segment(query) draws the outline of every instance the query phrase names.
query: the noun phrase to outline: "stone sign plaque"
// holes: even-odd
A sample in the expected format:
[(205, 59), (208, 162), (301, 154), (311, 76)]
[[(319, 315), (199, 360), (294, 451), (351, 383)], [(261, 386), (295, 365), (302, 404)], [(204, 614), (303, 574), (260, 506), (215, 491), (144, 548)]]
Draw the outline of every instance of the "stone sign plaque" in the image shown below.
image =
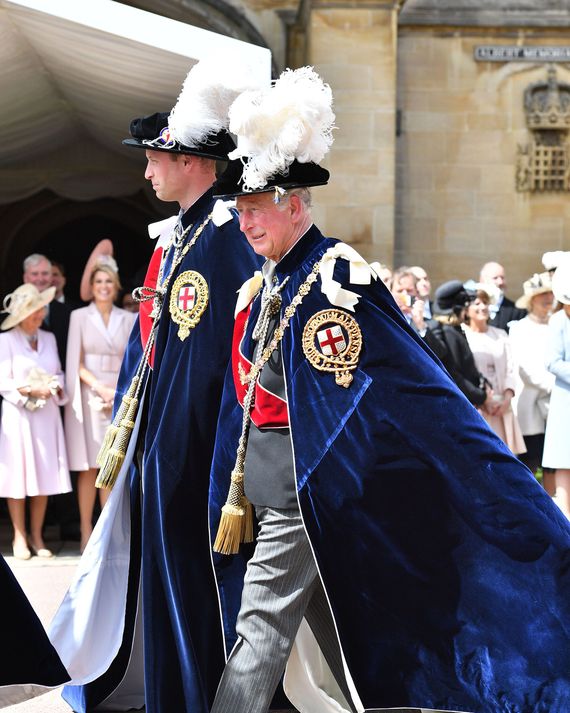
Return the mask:
[(474, 48), (474, 58), (476, 61), (497, 62), (523, 61), (536, 62), (570, 62), (570, 46), (526, 46), (504, 45), (481, 45)]

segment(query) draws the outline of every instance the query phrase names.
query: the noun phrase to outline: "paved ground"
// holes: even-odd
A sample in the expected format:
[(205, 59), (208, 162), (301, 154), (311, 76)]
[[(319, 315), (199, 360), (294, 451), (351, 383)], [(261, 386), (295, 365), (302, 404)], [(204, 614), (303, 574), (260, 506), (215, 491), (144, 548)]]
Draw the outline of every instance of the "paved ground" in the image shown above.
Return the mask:
[[(62, 542), (57, 539), (57, 528), (47, 527), (45, 534), (46, 544), (56, 555), (53, 559), (45, 560), (33, 556), (29, 561), (16, 560), (12, 557), (10, 528), (6, 520), (0, 520), (0, 551), (13, 571), (23, 589), (45, 627), (49, 624), (70, 584), (75, 568), (80, 556), (78, 542)], [(71, 713), (71, 709), (61, 698), (61, 689), (55, 689), (45, 693), (43, 688), (29, 686), (12, 689), (0, 686), (0, 708), (3, 713)], [(398, 709), (398, 713), (421, 713), (405, 709)], [(15, 699), (22, 702), (11, 704)], [(29, 700), (21, 700), (25, 695)], [(294, 713), (291, 711), (284, 711), (281, 713)]]
[[(27, 561), (16, 560), (12, 557), (10, 528), (4, 520), (0, 525), (0, 551), (10, 566), (37, 613), (44, 626), (48, 625), (56, 611), (71, 581), (79, 556), (79, 542), (62, 542), (56, 539), (56, 528), (46, 528), (46, 544), (57, 554), (53, 559), (45, 560), (35, 557)], [(0, 687), (0, 705), (3, 713), (70, 713), (71, 709), (61, 698), (59, 689), (52, 690), (38, 697), (13, 705), (2, 706), (21, 694), (21, 688), (16, 692)], [(29, 695), (46, 690), (37, 688), (27, 687), (25, 693)]]

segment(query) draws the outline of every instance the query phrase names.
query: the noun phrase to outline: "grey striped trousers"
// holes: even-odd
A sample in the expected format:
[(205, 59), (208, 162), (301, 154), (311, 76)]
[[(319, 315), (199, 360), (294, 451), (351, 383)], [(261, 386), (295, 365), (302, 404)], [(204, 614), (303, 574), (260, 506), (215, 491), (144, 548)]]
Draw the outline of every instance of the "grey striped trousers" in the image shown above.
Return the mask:
[(289, 510), (255, 507), (260, 529), (254, 555), (248, 564), (236, 628), (238, 640), (230, 655), (220, 682), (211, 713), (267, 713), (276, 688), (283, 673), (295, 637), (303, 617), (307, 620), (336, 679), (346, 698), (350, 700), (344, 675), (341, 658), (331, 613), (318, 575), (313, 556), (298, 509)]

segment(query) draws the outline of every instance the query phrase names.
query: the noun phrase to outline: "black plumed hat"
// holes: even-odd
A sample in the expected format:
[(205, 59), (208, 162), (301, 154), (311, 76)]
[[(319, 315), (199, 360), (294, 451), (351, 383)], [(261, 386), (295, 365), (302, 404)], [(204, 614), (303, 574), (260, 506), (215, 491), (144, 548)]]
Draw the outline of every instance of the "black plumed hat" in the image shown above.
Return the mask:
[(294, 160), (289, 166), (286, 173), (279, 173), (269, 178), (262, 188), (245, 190), (243, 184), (243, 170), (248, 160), (236, 159), (229, 162), (225, 171), (214, 185), (214, 195), (219, 198), (229, 199), (239, 196), (272, 191), (278, 188), (288, 190), (293, 188), (317, 186), (327, 184), (330, 176), (329, 171), (312, 162), (304, 163)]
[(224, 130), (208, 135), (206, 139), (193, 147), (187, 147), (174, 139), (170, 131), (168, 121), (170, 112), (158, 112), (151, 115), (133, 119), (130, 125), (130, 133), (132, 138), (126, 139), (121, 142), (128, 146), (150, 150), (162, 151), (176, 154), (195, 155), (210, 159), (227, 161), (228, 153), (234, 149), (235, 145), (230, 135)]

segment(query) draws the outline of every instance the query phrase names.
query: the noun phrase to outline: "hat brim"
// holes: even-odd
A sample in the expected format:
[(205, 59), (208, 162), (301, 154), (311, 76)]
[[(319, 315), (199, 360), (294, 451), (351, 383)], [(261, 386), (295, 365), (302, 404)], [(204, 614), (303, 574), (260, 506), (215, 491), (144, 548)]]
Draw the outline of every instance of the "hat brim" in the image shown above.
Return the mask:
[(227, 153), (221, 152), (215, 152), (199, 148), (193, 149), (188, 148), (177, 145), (177, 147), (169, 148), (161, 147), (154, 145), (150, 145), (137, 139), (124, 139), (121, 144), (136, 148), (141, 148), (147, 150), (156, 151), (173, 154), (199, 156), (200, 157), (218, 161), (228, 161)]
[(18, 314), (10, 314), (5, 318), (0, 327), (1, 330), (4, 331), (16, 326), (29, 316), (40, 309), (41, 309), (51, 302), (55, 298), (56, 287), (54, 286), (48, 288), (40, 293), (39, 292), (40, 298), (36, 304), (24, 310)]
[(516, 300), (515, 305), (517, 308), (522, 309), (529, 310), (532, 299), (538, 295), (545, 294), (552, 291), (552, 287), (546, 287), (538, 288), (531, 293), (527, 294), (524, 294)]
[(330, 177), (329, 171), (314, 163), (302, 163), (296, 160), (292, 162), (286, 175), (278, 174), (267, 181), (266, 185), (258, 189), (250, 190), (244, 190), (242, 179), (244, 165), (240, 158), (229, 162), (227, 169), (216, 182), (213, 188), (215, 198), (228, 199), (262, 193), (272, 192), (277, 188), (288, 190), (295, 188), (308, 188), (327, 184)]

